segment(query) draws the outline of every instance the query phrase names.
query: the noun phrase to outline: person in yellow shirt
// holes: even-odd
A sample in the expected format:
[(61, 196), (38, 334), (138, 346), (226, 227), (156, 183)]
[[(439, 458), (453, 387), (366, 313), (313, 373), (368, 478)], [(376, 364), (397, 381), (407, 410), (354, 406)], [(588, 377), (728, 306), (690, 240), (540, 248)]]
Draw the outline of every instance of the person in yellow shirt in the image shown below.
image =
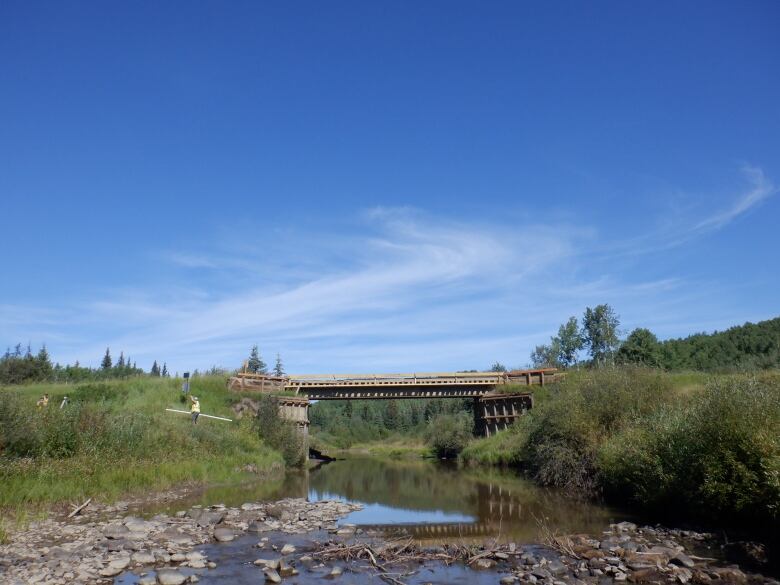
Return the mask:
[(44, 394), (36, 403), (37, 407), (40, 409), (44, 408), (48, 406), (49, 399), (49, 395), (48, 394)]
[(197, 420), (200, 414), (200, 405), (199, 401), (197, 397), (191, 396), (191, 402), (192, 400), (191, 409), (191, 415), (192, 425), (197, 424)]

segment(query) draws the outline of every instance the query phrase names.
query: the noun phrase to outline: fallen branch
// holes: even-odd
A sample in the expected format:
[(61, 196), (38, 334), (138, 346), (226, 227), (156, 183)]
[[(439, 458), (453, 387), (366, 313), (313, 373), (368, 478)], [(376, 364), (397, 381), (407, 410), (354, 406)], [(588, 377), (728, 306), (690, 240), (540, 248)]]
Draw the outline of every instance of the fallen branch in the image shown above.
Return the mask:
[(78, 514), (81, 510), (88, 506), (89, 504), (92, 500), (92, 498), (88, 498), (84, 503), (79, 506), (78, 506), (69, 514), (67, 518), (71, 518)]

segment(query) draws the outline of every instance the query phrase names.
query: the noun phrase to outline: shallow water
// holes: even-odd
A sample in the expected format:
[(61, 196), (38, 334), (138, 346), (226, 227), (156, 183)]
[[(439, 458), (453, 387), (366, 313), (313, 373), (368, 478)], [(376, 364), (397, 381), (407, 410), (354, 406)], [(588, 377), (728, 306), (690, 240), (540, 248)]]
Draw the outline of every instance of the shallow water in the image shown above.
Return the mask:
[[(237, 506), (247, 502), (273, 500), (290, 497), (318, 500), (340, 500), (363, 504), (364, 508), (344, 518), (339, 522), (354, 524), (368, 532), (378, 531), (387, 535), (408, 534), (425, 546), (449, 541), (470, 542), (496, 539), (524, 544), (540, 542), (540, 522), (559, 533), (601, 533), (610, 523), (627, 519), (628, 515), (612, 508), (573, 498), (556, 491), (539, 487), (514, 473), (505, 471), (460, 469), (445, 462), (414, 460), (397, 461), (371, 458), (351, 458), (332, 462), (311, 470), (288, 473), (283, 479), (209, 488), (183, 501), (179, 500), (166, 510), (171, 513), (195, 504)], [(257, 549), (258, 535), (246, 535), (228, 543), (216, 543), (199, 547), (218, 568), (211, 570), (181, 569), (184, 574), (196, 573), (203, 584), (238, 584), (263, 582), (263, 574), (252, 563), (257, 557), (269, 557), (270, 551)], [(413, 567), (415, 573), (402, 576), (406, 584), (496, 584), (497, 578), (495, 571), (474, 571), (457, 564), (448, 567), (440, 563)], [(299, 554), (314, 548), (316, 541), (329, 538), (326, 532), (301, 535), (267, 533), (273, 544), (293, 543)], [(344, 567), (344, 574), (336, 582), (355, 584), (381, 583), (372, 570), (357, 564), (331, 563)], [(284, 580), (288, 583), (322, 583), (325, 569), (299, 568), (301, 575)], [(114, 583), (128, 585), (137, 582), (137, 574), (124, 573)]]
[(630, 519), (628, 514), (606, 506), (573, 498), (555, 490), (542, 488), (512, 472), (482, 469), (460, 469), (445, 462), (414, 460), (387, 460), (365, 457), (330, 462), (312, 470), (288, 473), (284, 479), (210, 488), (184, 501), (176, 501), (169, 513), (195, 504), (208, 505), (219, 503), (237, 507), (246, 502), (273, 500), (288, 497), (307, 498), (312, 501), (334, 499), (363, 504), (364, 508), (340, 521), (390, 533), (405, 532), (422, 541), (442, 541), (454, 538), (474, 540), (493, 538), (521, 543), (539, 542), (539, 524), (543, 523), (555, 531), (563, 533), (600, 533), (612, 522)]

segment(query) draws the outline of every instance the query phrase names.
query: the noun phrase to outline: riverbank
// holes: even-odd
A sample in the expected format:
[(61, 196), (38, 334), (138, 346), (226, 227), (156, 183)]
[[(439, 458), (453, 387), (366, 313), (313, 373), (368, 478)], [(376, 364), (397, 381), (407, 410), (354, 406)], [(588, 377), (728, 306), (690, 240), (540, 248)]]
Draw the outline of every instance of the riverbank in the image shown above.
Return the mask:
[(523, 468), (535, 481), (583, 494), (606, 496), (607, 500), (652, 513), (708, 524), (717, 518), (717, 529), (740, 529), (776, 547), (780, 508), (780, 377), (775, 371), (749, 375), (724, 375), (692, 380), (652, 370), (617, 369), (613, 370), (579, 372), (554, 388), (548, 389), (529, 414), (504, 433), (471, 443), (461, 454), (461, 461), (468, 465), (513, 466)]
[(510, 584), (520, 582), (553, 584), (622, 582), (653, 583), (774, 583), (765, 578), (695, 553), (714, 538), (710, 535), (652, 527), (639, 527), (629, 522), (608, 525), (600, 534), (567, 536), (550, 531), (542, 542), (526, 544), (489, 542), (479, 545), (456, 540), (431, 546), (405, 537), (388, 538), (380, 531), (338, 522), (348, 514), (361, 509), (362, 505), (331, 501), (309, 502), (302, 499), (286, 499), (274, 502), (248, 502), (238, 507), (198, 506), (145, 519), (134, 513), (132, 503), (121, 502), (111, 505), (90, 504), (73, 518), (59, 517), (31, 523), (26, 529), (12, 533), (8, 544), (0, 546), (0, 566), (3, 570), (3, 583), (16, 585), (36, 583), (136, 583), (140, 585), (222, 582), (227, 574), (233, 583), (318, 583), (325, 577), (337, 582), (346, 578), (352, 583), (374, 583), (376, 576), (393, 585), (454, 582)]
[(433, 458), (434, 455), (430, 447), (419, 438), (413, 437), (395, 437), (388, 440), (363, 442), (346, 447), (340, 447), (329, 442), (316, 435), (312, 435), (310, 443), (311, 448), (327, 457), (336, 459), (346, 457), (373, 457), (395, 459), (410, 459)]
[[(197, 425), (191, 425), (190, 416), (168, 412), (166, 408), (188, 410), (188, 405), (181, 393), (179, 380), (142, 377), (79, 385), (47, 384), (0, 388), (0, 509), (4, 512), (0, 526), (0, 541), (9, 523), (31, 517), (66, 504), (78, 504), (91, 497), (94, 501), (107, 502), (139, 492), (162, 491), (174, 486), (232, 482), (244, 477), (280, 474), (284, 468), (282, 456), (264, 444), (248, 419), (231, 423), (201, 417)], [(232, 418), (230, 395), (222, 377), (205, 377), (191, 380), (191, 394), (199, 397), (203, 413)], [(49, 395), (49, 406), (37, 409), (36, 400), (45, 393)], [(66, 395), (70, 401), (63, 409), (58, 408)]]

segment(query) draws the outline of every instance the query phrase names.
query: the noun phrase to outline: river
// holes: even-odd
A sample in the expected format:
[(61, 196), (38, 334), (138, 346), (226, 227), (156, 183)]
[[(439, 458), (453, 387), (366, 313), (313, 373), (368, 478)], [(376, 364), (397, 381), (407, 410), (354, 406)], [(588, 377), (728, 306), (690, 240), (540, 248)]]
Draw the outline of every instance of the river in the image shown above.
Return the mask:
[(556, 490), (541, 487), (513, 472), (493, 469), (460, 469), (452, 463), (427, 460), (394, 460), (365, 457), (356, 457), (326, 463), (310, 470), (288, 472), (283, 479), (207, 489), (184, 501), (174, 503), (177, 510), (192, 504), (237, 506), (248, 501), (265, 501), (291, 497), (317, 500), (339, 500), (363, 505), (363, 509), (344, 518), (341, 522), (383, 531), (389, 534), (406, 533), (424, 541), (440, 541), (452, 538), (495, 538), (520, 544), (540, 542), (540, 522), (559, 533), (599, 533), (611, 523), (631, 519), (627, 512), (589, 501), (577, 499)]
[[(559, 533), (583, 533), (600, 534), (610, 523), (626, 520), (628, 516), (615, 509), (587, 501), (581, 501), (554, 490), (542, 488), (509, 471), (461, 469), (447, 462), (366, 458), (350, 458), (327, 463), (309, 470), (288, 472), (283, 479), (209, 488), (162, 511), (171, 513), (192, 505), (215, 505), (238, 506), (247, 501), (266, 501), (284, 498), (307, 498), (311, 501), (336, 500), (361, 504), (364, 508), (341, 519), (339, 524), (351, 524), (368, 533), (380, 532), (389, 536), (410, 535), (423, 546), (434, 546), (446, 542), (478, 542), (495, 539), (520, 545), (540, 542), (540, 523)], [(205, 545), (201, 550), (218, 565), (216, 569), (197, 573), (202, 584), (245, 584), (262, 582), (262, 576), (252, 562), (264, 554), (255, 547), (258, 535), (245, 535), (230, 543)], [(494, 572), (473, 571), (460, 564), (446, 565), (439, 563), (420, 567), (404, 577), (404, 583), (411, 585), (436, 584), (496, 584), (499, 580)], [(288, 535), (269, 532), (272, 545), (292, 543), (300, 550), (311, 548), (315, 540), (327, 538), (326, 534)], [(339, 582), (354, 584), (380, 583), (372, 572), (351, 567)], [(299, 584), (322, 583), (323, 575), (312, 569), (288, 581)], [(115, 580), (116, 585), (137, 584), (138, 575), (126, 573)]]

